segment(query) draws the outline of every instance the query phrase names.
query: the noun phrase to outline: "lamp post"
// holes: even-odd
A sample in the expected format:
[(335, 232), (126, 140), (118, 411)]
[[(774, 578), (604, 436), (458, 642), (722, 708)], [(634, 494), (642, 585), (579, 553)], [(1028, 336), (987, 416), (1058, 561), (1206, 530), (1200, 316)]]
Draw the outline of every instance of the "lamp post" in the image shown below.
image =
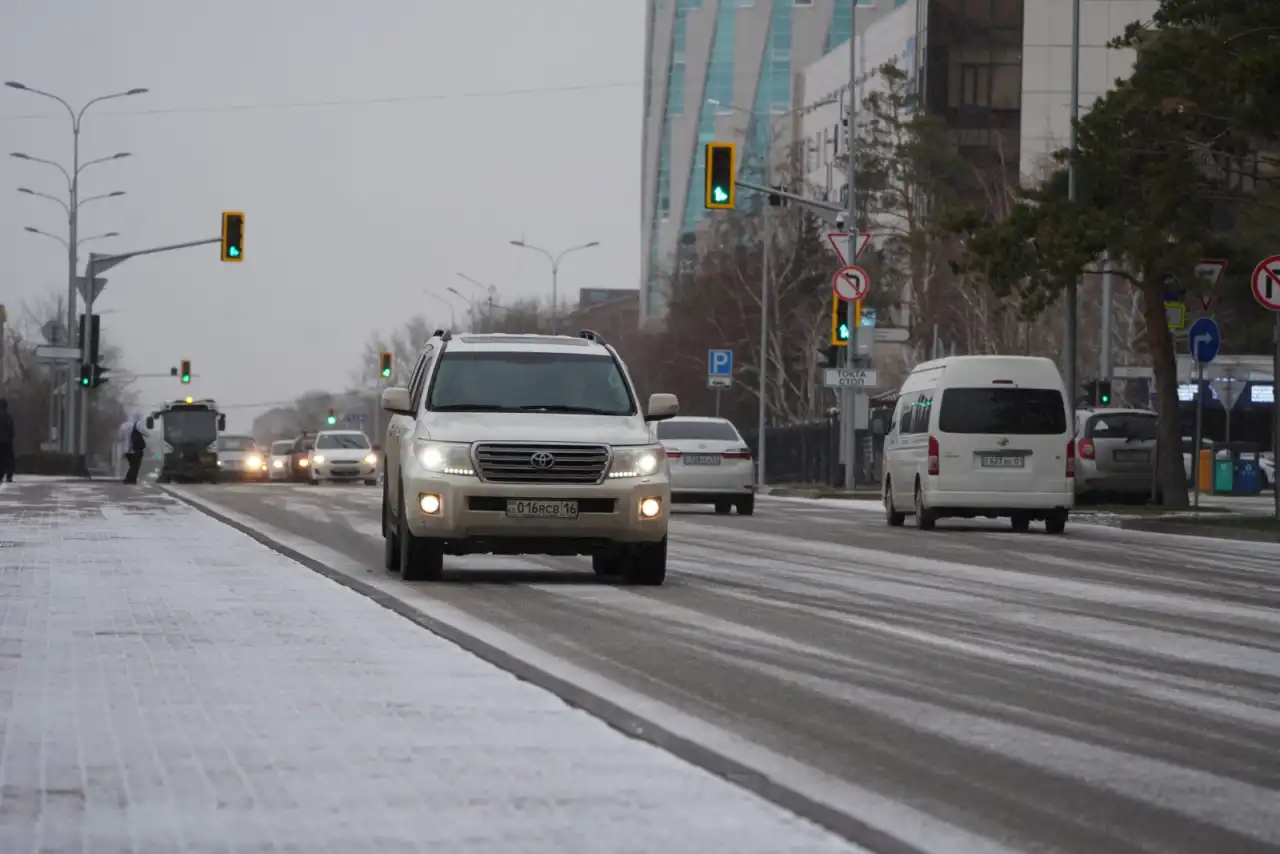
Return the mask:
[(429, 296), (445, 305), (450, 310), (450, 331), (456, 330), (456, 307), (451, 301), (432, 291), (425, 288), (421, 290), (423, 294)]
[(558, 330), (557, 322), (558, 314), (558, 271), (561, 260), (568, 254), (600, 246), (599, 241), (593, 241), (566, 249), (555, 255), (543, 248), (531, 245), (522, 240), (511, 240), (511, 245), (541, 253), (551, 261), (552, 277), (552, 291), (551, 334), (557, 334)]
[[(492, 284), (487, 285), (463, 273), (459, 272), (458, 277), (465, 281), (475, 289), (483, 291), (487, 295), (486, 319), (486, 326), (488, 326), (488, 321), (491, 321), (494, 310), (498, 289)], [(474, 299), (472, 303), (474, 307)]]
[[(84, 169), (94, 164), (131, 156), (125, 152), (80, 164), (79, 147), (81, 124), (86, 111), (95, 104), (114, 99), (144, 94), (150, 91), (143, 87), (92, 98), (77, 111), (64, 99), (52, 93), (33, 88), (17, 81), (5, 81), (6, 87), (56, 101), (66, 109), (72, 123), (73, 158), (70, 172), (55, 162), (18, 153), (12, 155), (18, 158), (51, 165), (59, 169), (67, 180), (69, 203), (66, 207), (68, 213), (69, 237), (66, 243), (68, 250), (68, 284), (67, 329), (75, 329), (77, 312), (76, 297), (77, 246), (79, 195), (79, 176)], [(67, 394), (66, 404), (68, 429), (63, 433), (70, 434), (74, 423), (72, 413), (77, 387), (75, 373), (69, 371), (66, 384)], [(73, 436), (65, 435), (60, 438), (65, 452), (74, 452)], [(88, 400), (81, 389), (81, 402)]]

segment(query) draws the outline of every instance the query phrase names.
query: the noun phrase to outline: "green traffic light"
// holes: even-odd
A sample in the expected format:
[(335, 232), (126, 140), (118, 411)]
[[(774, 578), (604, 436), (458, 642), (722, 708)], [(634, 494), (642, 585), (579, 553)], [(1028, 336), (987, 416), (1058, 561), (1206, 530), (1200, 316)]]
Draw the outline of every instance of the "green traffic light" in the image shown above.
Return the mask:
[(725, 189), (719, 186), (715, 186), (713, 189), (713, 200), (717, 203), (727, 203), (729, 200), (729, 196)]
[(388, 368), (384, 369), (383, 369), (381, 373), (383, 377), (390, 377), (392, 371)]
[(840, 340), (848, 340), (850, 336), (850, 328), (847, 322), (841, 322), (838, 327), (838, 336)]
[(237, 257), (241, 254), (239, 248), (235, 246), (228, 247), (228, 255), (231, 257)]
[(336, 423), (336, 417), (332, 416), (328, 416), (327, 421), (328, 425), (332, 425)]

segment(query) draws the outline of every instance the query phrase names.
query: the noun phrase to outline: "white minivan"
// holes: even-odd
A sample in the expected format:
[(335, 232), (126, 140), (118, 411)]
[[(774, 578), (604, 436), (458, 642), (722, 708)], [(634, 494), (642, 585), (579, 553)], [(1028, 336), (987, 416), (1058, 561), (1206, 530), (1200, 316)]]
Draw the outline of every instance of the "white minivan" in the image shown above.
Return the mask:
[(1061, 376), (1055, 364), (1048, 358), (1007, 356), (958, 356), (920, 363), (903, 383), (884, 445), (883, 501), (889, 526), (900, 526), (910, 514), (919, 529), (930, 530), (939, 518), (1010, 517), (1014, 530), (1027, 530), (1032, 520), (1043, 520), (1049, 533), (1062, 534), (1073, 504), (1075, 449), (1070, 409)]

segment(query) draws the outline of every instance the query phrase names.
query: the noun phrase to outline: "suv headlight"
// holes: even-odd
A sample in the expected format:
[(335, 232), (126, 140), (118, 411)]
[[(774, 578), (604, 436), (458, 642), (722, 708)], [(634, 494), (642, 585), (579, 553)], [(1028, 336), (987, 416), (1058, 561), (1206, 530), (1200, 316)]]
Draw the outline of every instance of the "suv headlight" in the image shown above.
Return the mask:
[(428, 472), (462, 476), (474, 476), (475, 472), (470, 457), (470, 445), (466, 443), (439, 442), (426, 440), (414, 440), (414, 455), (421, 466)]
[(613, 450), (614, 455), (609, 474), (609, 478), (640, 477), (654, 475), (662, 471), (666, 461), (665, 446), (658, 445), (616, 447)]

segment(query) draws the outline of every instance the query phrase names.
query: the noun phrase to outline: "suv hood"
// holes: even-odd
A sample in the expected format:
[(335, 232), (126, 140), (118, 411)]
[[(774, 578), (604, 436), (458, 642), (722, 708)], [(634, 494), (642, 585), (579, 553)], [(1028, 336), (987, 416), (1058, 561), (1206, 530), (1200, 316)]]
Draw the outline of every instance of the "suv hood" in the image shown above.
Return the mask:
[(447, 425), (439, 424), (430, 429), (419, 427), (418, 437), (437, 441), (466, 443), (489, 441), (606, 444), (619, 446), (657, 444), (649, 425), (639, 416), (610, 416), (552, 413), (447, 413)]

